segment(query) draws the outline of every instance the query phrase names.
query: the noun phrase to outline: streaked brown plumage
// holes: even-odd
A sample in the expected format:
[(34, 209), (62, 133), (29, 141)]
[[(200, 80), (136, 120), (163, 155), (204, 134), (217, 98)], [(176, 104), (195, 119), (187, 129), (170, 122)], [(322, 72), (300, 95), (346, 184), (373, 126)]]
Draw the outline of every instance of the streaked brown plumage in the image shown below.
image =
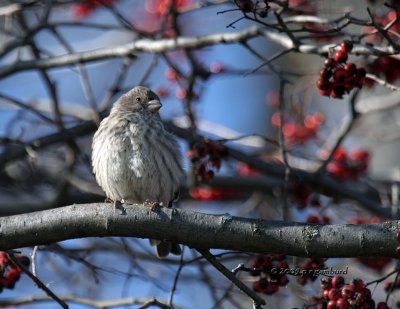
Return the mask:
[[(160, 203), (164, 206), (169, 206), (179, 188), (182, 173), (180, 153), (175, 137), (165, 130), (158, 112), (162, 105), (157, 95), (148, 88), (141, 86), (137, 86), (122, 96), (115, 103), (109, 116), (103, 119), (93, 139), (92, 150), (92, 166), (97, 182), (105, 192), (107, 197), (116, 203), (123, 202), (130, 204), (135, 203), (142, 203), (147, 200)], [(166, 256), (170, 252), (180, 254), (180, 246), (156, 240), (151, 242), (157, 245), (157, 252), (159, 256)]]

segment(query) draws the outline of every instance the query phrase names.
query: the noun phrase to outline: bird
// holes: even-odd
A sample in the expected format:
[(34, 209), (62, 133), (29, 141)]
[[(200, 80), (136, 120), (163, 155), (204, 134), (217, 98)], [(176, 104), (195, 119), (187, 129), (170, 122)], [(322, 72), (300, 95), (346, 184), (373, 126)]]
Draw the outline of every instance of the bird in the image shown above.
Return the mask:
[[(160, 99), (152, 90), (143, 86), (136, 86), (118, 99), (114, 104), (108, 117), (103, 119), (93, 137), (92, 146), (92, 168), (97, 182), (105, 193), (108, 199), (114, 202), (114, 207), (125, 211), (122, 203), (132, 204), (139, 203), (147, 203), (153, 206), (162, 206), (171, 207), (178, 193), (183, 172), (179, 147), (175, 136), (165, 129), (159, 114), (159, 110), (162, 106)], [(166, 257), (170, 253), (178, 255), (182, 253), (179, 245), (161, 240), (150, 240), (151, 244), (155, 246), (158, 257)]]

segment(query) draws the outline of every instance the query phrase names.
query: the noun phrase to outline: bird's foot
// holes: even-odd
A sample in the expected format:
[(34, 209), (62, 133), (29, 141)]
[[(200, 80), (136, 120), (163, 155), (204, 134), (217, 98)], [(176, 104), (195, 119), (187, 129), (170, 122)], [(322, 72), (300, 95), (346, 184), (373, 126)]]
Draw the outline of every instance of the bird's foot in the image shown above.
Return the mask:
[(156, 201), (146, 200), (144, 203), (144, 205), (151, 207), (150, 209), (152, 212), (156, 211), (163, 206), (158, 202)]
[(121, 211), (121, 215), (127, 215), (126, 209), (124, 207), (120, 201), (114, 201), (114, 211), (118, 209), (119, 210)]

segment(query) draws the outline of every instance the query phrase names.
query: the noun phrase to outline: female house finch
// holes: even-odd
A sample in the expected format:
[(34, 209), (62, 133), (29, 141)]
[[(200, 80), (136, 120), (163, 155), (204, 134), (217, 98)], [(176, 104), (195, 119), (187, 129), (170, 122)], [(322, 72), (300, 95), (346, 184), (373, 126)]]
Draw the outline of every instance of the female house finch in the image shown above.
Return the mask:
[[(174, 136), (165, 130), (158, 112), (162, 105), (157, 95), (148, 88), (141, 86), (137, 86), (119, 98), (114, 105), (109, 116), (103, 119), (93, 139), (92, 150), (92, 166), (97, 182), (105, 192), (107, 197), (113, 201), (116, 208), (120, 202), (129, 203), (142, 203), (148, 201), (159, 203), (165, 206), (170, 206), (178, 190), (183, 171), (182, 171), (179, 148)], [(157, 245), (157, 254), (161, 257), (167, 256), (169, 252), (180, 255), (180, 246), (163, 241), (151, 240), (152, 244)]]

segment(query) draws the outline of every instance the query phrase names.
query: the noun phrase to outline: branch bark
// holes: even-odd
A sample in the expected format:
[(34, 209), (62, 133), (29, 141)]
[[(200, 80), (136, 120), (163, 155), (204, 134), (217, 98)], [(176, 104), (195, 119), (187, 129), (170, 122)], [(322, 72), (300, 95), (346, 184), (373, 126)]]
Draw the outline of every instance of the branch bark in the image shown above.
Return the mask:
[(37, 245), (43, 245), (74, 238), (115, 236), (147, 238), (168, 240), (199, 249), (207, 249), (211, 248), (263, 253), (280, 253), (295, 256), (335, 257), (376, 256), (386, 256), (397, 257), (395, 249), (398, 245), (396, 238), (396, 234), (400, 227), (400, 221), (392, 221), (380, 224), (366, 225), (313, 225), (301, 223), (250, 219), (232, 216), (228, 214), (218, 215), (211, 215), (181, 209), (159, 208), (153, 211), (146, 205), (125, 205), (127, 215), (122, 215), (112, 207), (112, 204), (100, 203), (75, 205), (54, 209), (19, 215), (0, 218), (0, 250), (6, 250)]

